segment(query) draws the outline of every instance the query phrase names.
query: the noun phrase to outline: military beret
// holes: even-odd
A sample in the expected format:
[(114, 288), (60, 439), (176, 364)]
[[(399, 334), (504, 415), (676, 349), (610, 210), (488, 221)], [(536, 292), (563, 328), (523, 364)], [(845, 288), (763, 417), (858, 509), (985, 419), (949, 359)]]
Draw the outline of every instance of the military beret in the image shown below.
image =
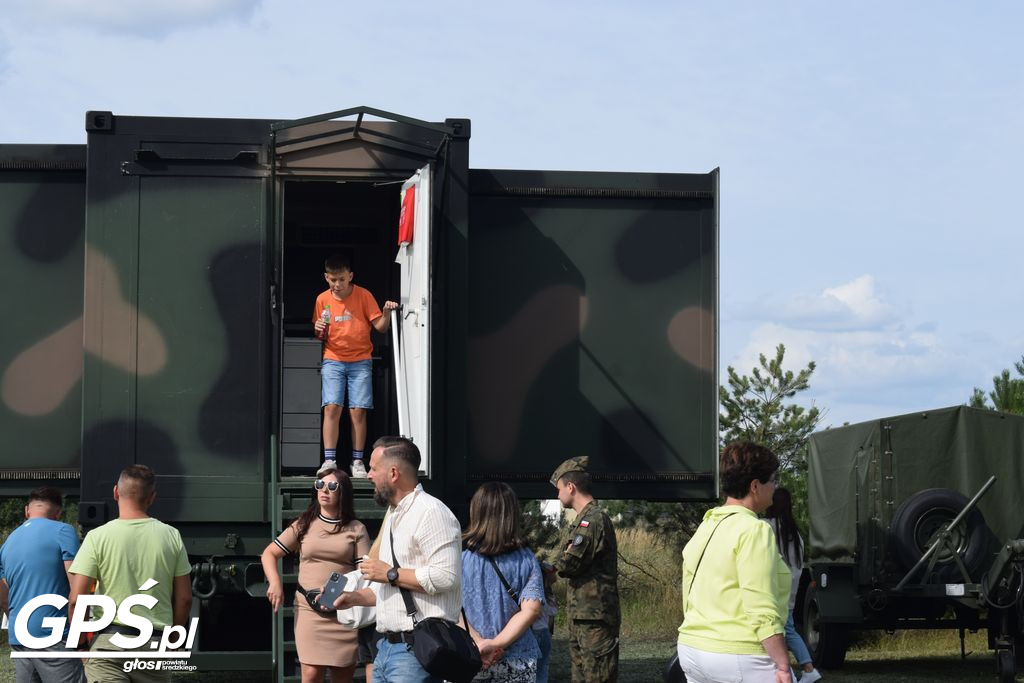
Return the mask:
[(586, 472), (589, 462), (589, 456), (577, 456), (579, 457), (570, 458), (564, 461), (554, 472), (550, 480), (551, 486), (556, 486), (559, 479), (568, 473), (577, 471)]

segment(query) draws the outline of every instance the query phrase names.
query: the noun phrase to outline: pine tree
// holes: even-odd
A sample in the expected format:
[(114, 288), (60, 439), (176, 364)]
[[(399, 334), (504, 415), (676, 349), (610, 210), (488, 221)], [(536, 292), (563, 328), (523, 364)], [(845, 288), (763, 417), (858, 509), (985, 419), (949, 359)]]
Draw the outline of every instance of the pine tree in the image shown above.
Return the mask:
[(971, 407), (994, 410), (1009, 413), (1024, 414), (1024, 355), (1020, 361), (1016, 362), (1014, 366), (1020, 378), (1011, 377), (1010, 369), (1005, 369), (998, 375), (992, 378), (993, 388), (987, 395), (981, 388), (974, 389), (968, 403)]
[(784, 471), (799, 470), (804, 464), (804, 454), (808, 438), (824, 417), (817, 407), (807, 408), (787, 401), (810, 387), (810, 379), (816, 367), (813, 361), (797, 373), (783, 368), (785, 345), (778, 344), (774, 358), (769, 359), (762, 353), (759, 357), (759, 367), (753, 368), (751, 376), (739, 375), (732, 366), (728, 367), (728, 387), (720, 386), (720, 427), (722, 444), (741, 439), (754, 441), (769, 448), (779, 456)]

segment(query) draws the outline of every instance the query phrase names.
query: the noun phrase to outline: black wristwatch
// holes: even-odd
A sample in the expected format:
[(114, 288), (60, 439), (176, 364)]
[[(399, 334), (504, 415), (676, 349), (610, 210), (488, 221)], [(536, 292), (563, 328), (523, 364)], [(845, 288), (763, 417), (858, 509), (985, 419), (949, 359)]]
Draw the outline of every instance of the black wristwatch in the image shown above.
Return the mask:
[(399, 578), (399, 573), (397, 568), (392, 567), (388, 571), (386, 576), (388, 583), (394, 587)]

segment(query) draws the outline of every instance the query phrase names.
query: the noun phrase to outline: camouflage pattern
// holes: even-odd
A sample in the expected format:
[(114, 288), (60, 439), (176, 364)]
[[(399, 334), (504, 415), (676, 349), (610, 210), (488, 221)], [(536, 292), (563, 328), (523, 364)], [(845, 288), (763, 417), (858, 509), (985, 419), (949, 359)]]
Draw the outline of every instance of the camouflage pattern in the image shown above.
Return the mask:
[(559, 575), (569, 579), (566, 607), (572, 658), (573, 681), (612, 681), (617, 672), (620, 613), (617, 579), (617, 545), (615, 531), (610, 519), (595, 501), (591, 501), (579, 514), (563, 537), (560, 546), (564, 552), (554, 563)]
[(569, 637), (572, 683), (610, 683), (617, 681), (619, 652), (619, 629), (599, 620), (572, 620), (569, 627)]
[(581, 457), (570, 458), (566, 460), (555, 470), (550, 479), (551, 486), (557, 486), (557, 482), (566, 474), (577, 471), (586, 472), (590, 459), (586, 456), (579, 456)]
[(4, 495), (22, 495), (30, 489), (16, 484), (25, 479), (55, 485), (74, 495), (77, 488), (81, 441), (83, 339), (81, 287), (85, 256), (86, 154), (85, 145), (0, 145), (0, 292), (0, 318), (5, 332), (0, 335), (0, 432), (5, 438), (0, 450), (0, 468), (6, 471), (0, 482)]
[[(548, 497), (553, 453), (587, 452), (596, 491), (623, 497), (710, 500), (716, 498), (718, 174), (579, 173), (469, 169), (469, 120), (429, 124), (398, 117), (363, 121), (364, 109), (282, 127), (269, 120), (134, 117), (88, 112), (88, 146), (0, 146), (0, 269), (4, 330), (0, 343), (0, 490), (18, 496), (45, 482), (81, 492), (80, 523), (90, 529), (117, 514), (110, 492), (122, 467), (143, 462), (156, 470), (160, 494), (151, 513), (180, 529), (195, 570), (204, 626), (197, 652), (235, 650), (232, 666), (255, 669), (268, 667), (270, 647), (284, 647), (280, 612), (274, 634), (252, 632), (251, 624), (272, 621), (265, 600), (244, 600), (259, 593), (259, 554), (268, 541), (306, 506), (313, 467), (296, 478), (282, 467), (282, 442), (304, 424), (287, 424), (282, 406), (289, 360), (282, 341), (293, 311), (308, 328), (309, 303), (322, 286), (323, 235), (336, 230), (361, 254), (355, 278), (384, 299), (397, 284), (391, 235), (370, 225), (397, 232), (397, 186), (429, 160), (434, 163), (431, 428), (432, 469), (423, 484), (465, 518), (468, 498), (481, 479), (507, 480), (521, 497)], [(355, 481), (357, 516), (375, 526), (371, 487)], [(370, 437), (397, 431), (395, 415), (378, 409), (371, 417)], [(352, 209), (326, 223), (322, 206), (330, 199)]]
[(591, 501), (580, 513), (567, 530), (561, 541), (562, 554), (554, 563), (559, 576), (570, 579), (567, 594), (566, 614), (571, 619), (599, 619), (617, 628), (620, 622), (620, 613), (617, 583), (617, 545), (615, 531), (611, 521), (596, 501)]
[(522, 497), (547, 497), (550, 473), (565, 453), (587, 453), (595, 497), (711, 500), (716, 497), (717, 455), (717, 172), (701, 175), (484, 170), (471, 169), (467, 306), (473, 312), (468, 322), (468, 426), (467, 463), (471, 482), (508, 481)]

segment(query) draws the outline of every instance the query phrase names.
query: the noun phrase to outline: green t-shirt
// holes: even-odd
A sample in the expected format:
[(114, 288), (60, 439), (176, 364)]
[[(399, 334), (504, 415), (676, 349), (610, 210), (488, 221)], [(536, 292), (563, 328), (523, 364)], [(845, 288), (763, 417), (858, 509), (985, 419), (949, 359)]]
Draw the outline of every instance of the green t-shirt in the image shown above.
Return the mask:
[(88, 533), (70, 569), (71, 573), (87, 576), (97, 581), (96, 593), (111, 597), (117, 605), (128, 597), (141, 592), (140, 588), (151, 578), (159, 583), (143, 592), (159, 600), (151, 611), (139, 605), (131, 609), (133, 613), (149, 619), (156, 630), (173, 624), (172, 594), (173, 578), (189, 574), (190, 568), (187, 554), (179, 532), (174, 528), (153, 518), (137, 519), (115, 519)]

